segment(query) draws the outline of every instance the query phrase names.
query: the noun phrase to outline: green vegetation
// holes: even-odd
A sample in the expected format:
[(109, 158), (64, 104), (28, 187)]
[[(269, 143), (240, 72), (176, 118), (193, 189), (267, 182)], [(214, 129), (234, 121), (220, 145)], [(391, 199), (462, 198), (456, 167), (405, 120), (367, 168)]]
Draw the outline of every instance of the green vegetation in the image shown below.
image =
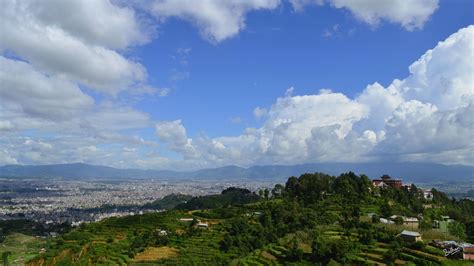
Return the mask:
[(170, 210), (181, 204), (185, 204), (185, 203), (193, 198), (192, 196), (181, 194), (170, 194), (160, 199), (144, 205), (145, 208), (163, 210)]
[(246, 189), (232, 187), (224, 190), (221, 194), (217, 195), (212, 195), (197, 197), (194, 198), (185, 203), (180, 204), (176, 206), (176, 209), (183, 210), (190, 210), (211, 209), (225, 207), (233, 205), (239, 205), (252, 203), (260, 200), (260, 197), (250, 191)]
[[(468, 240), (473, 238), (474, 205), (472, 201), (448, 199), (442, 192), (433, 190), (434, 198), (428, 209), (423, 206), (427, 203), (417, 186), (402, 189), (387, 188), (379, 190), (373, 187), (367, 176), (347, 172), (337, 177), (316, 173), (289, 178), (285, 185), (276, 185), (273, 189), (260, 192), (260, 196), (245, 189), (231, 188), (224, 190), (221, 194), (186, 199), (177, 194), (153, 203), (161, 209), (176, 206), (174, 210), (119, 218), (110, 218), (96, 223), (86, 224), (64, 233), (59, 237), (44, 241), (30, 237), (31, 248), (24, 250), (14, 249), (15, 243), (8, 242), (8, 249), (1, 249), (10, 263), (21, 254), (31, 254), (23, 257), (31, 264), (62, 265), (208, 265), (312, 265), (316, 264), (391, 265), (395, 264), (428, 265), (454, 265), (461, 261), (446, 259), (442, 251), (427, 244), (432, 239), (463, 239)], [(423, 236), (423, 242), (407, 243), (397, 236), (403, 229), (412, 229), (399, 218), (396, 224), (379, 223), (379, 217), (387, 218), (393, 214), (402, 216), (423, 217), (418, 230)], [(434, 220), (441, 219), (441, 215), (449, 215), (457, 221), (450, 224), (448, 233), (433, 229), (429, 226)], [(5, 241), (13, 241), (20, 241), (17, 236), (10, 234)], [(46, 249), (42, 253), (38, 251), (40, 247)], [(373, 213), (371, 219), (367, 213)]]
[(35, 237), (17, 233), (9, 234), (0, 245), (0, 253), (2, 257), (2, 265), (20, 265), (38, 256), (39, 255), (44, 244), (44, 240), (40, 238)]

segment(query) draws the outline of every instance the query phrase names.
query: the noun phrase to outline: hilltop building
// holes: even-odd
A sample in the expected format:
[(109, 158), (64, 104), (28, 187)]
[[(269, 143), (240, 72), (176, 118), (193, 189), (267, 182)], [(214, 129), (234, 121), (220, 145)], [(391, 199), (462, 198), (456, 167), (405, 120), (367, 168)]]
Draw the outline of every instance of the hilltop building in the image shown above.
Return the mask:
[(401, 179), (393, 179), (389, 176), (387, 175), (383, 175), (381, 178), (372, 180), (372, 185), (375, 187), (384, 188), (390, 186), (390, 187), (400, 189), (403, 185), (403, 183)]

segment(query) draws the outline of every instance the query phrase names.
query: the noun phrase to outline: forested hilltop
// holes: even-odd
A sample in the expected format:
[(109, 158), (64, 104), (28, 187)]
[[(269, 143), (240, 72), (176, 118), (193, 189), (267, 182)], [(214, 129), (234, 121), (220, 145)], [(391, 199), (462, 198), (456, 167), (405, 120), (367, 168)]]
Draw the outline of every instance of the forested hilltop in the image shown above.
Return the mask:
[[(110, 218), (97, 223), (85, 224), (71, 229), (57, 237), (44, 240), (31, 240), (27, 265), (238, 265), (274, 265), (287, 264), (304, 265), (325, 264), (382, 265), (402, 264), (423, 265), (473, 265), (472, 261), (462, 260), (463, 255), (469, 254), (469, 242), (474, 242), (474, 201), (450, 199), (442, 192), (432, 189), (430, 198), (426, 198), (424, 191), (414, 185), (401, 187), (377, 186), (366, 176), (348, 172), (336, 177), (321, 173), (308, 174), (289, 178), (286, 183), (255, 193), (245, 189), (229, 188), (217, 195), (196, 197), (191, 199), (176, 195), (166, 199), (166, 205), (173, 209), (161, 212), (117, 218)], [(451, 254), (444, 253), (442, 244), (451, 239), (462, 250)], [(2, 230), (4, 244), (13, 242), (20, 232)], [(11, 262), (15, 254), (4, 254), (4, 263)]]

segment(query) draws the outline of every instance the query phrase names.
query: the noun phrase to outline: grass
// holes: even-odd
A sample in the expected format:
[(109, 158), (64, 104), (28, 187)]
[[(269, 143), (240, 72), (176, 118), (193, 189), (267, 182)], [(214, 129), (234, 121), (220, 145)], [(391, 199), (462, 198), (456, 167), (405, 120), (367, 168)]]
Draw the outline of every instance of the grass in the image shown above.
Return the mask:
[(438, 239), (439, 240), (454, 240), (458, 241), (460, 239), (448, 233), (442, 232), (438, 230), (432, 229), (429, 230), (426, 230), (421, 232), (422, 234), (422, 236), (425, 241), (430, 240)]
[(266, 251), (262, 251), (260, 255), (266, 259), (272, 261), (276, 261), (277, 259), (277, 258), (268, 252)]
[(402, 248), (403, 252), (413, 256), (418, 257), (431, 261), (438, 263), (440, 263), (445, 260), (446, 260), (446, 258), (442, 256), (433, 255), (428, 253), (417, 250), (415, 250), (407, 248)]
[(442, 265), (449, 266), (473, 266), (474, 264), (474, 262), (473, 261), (455, 260), (446, 260), (444, 261), (443, 261)]
[(162, 247), (149, 247), (147, 248), (142, 252), (138, 254), (134, 257), (134, 261), (136, 262), (145, 261), (155, 261), (159, 260), (173, 257), (177, 256), (178, 252), (179, 251), (175, 248), (164, 246)]
[(15, 234), (8, 235), (3, 243), (0, 244), (0, 254), (3, 254), (5, 252), (11, 252), (8, 258), (9, 263), (16, 265), (22, 265), (27, 261), (35, 257), (40, 253), (40, 249), (43, 247), (44, 241), (40, 238), (35, 237), (17, 233), (13, 233)]

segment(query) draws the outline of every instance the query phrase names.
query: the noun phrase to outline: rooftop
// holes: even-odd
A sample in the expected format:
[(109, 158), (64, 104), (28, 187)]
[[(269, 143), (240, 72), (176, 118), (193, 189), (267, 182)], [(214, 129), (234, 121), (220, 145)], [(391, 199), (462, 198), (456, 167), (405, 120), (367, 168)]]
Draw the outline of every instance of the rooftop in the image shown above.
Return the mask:
[(416, 236), (414, 237), (421, 236), (420, 233), (412, 231), (404, 230), (401, 232), (401, 235)]

